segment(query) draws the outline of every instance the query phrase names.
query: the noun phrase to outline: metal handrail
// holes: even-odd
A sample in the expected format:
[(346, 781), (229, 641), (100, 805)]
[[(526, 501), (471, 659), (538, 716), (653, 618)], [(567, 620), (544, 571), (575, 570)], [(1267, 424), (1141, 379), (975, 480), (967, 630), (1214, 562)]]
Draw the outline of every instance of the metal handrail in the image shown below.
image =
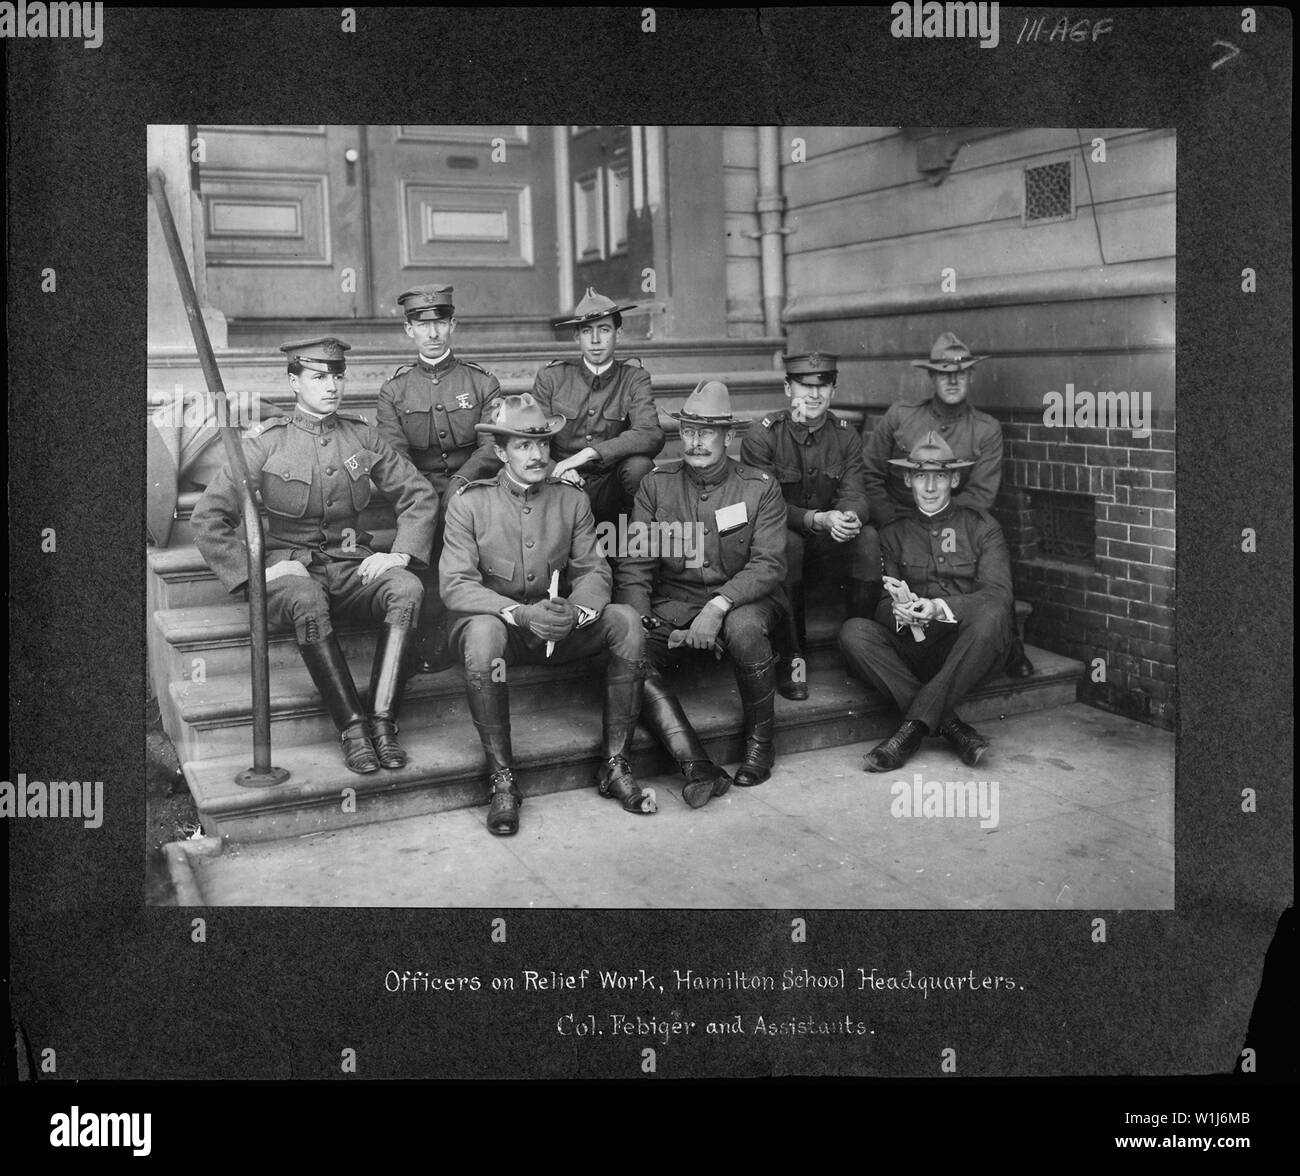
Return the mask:
[(148, 174), (149, 189), (156, 207), (196, 347), (199, 362), (216, 411), (219, 430), (236, 484), (240, 488), (242, 516), (247, 546), (253, 721), (253, 767), (235, 775), (239, 785), (263, 787), (281, 783), (289, 778), (289, 771), (271, 766), (270, 705), (267, 608), (264, 565), (265, 543), (260, 515), (238, 430), (231, 422), (229, 404), (166, 193), (166, 179), (159, 169), (151, 169)]

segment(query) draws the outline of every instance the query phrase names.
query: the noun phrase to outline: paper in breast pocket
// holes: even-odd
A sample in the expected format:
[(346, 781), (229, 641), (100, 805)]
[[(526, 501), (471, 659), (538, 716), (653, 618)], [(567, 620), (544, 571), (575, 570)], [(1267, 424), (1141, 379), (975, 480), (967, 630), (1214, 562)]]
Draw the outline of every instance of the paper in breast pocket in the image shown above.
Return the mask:
[(748, 521), (747, 507), (743, 501), (715, 511), (715, 519), (718, 535), (725, 535), (740, 529), (746, 525)]

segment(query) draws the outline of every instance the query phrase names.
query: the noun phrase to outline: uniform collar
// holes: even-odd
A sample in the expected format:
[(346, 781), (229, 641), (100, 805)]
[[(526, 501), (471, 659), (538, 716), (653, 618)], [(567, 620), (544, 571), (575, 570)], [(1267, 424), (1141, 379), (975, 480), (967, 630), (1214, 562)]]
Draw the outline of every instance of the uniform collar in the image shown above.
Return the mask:
[(929, 403), (930, 411), (935, 418), (945, 422), (951, 422), (964, 418), (973, 411), (969, 401), (969, 395), (959, 406), (949, 406), (943, 403), (937, 396), (933, 396)]
[(913, 500), (913, 511), (916, 518), (925, 525), (937, 523), (945, 520), (951, 515), (955, 508), (951, 498), (942, 510), (933, 515), (926, 515)]
[(709, 487), (718, 485), (724, 481), (730, 476), (731, 468), (731, 460), (724, 454), (722, 461), (716, 469), (712, 470), (700, 471), (683, 461), (683, 468), (689, 481), (694, 484)]
[(608, 373), (613, 367), (617, 358), (612, 358), (604, 365), (599, 369), (593, 369), (583, 356), (580, 361), (589, 378), (593, 378), (602, 376)]
[(499, 486), (517, 499), (524, 499), (537, 496), (545, 482), (525, 486), (518, 483), (509, 473), (507, 468), (503, 467), (498, 476), (497, 482)]
[(815, 429), (794, 420), (793, 416), (789, 416), (792, 437), (801, 445), (809, 445), (831, 422), (829, 409)]
[(306, 432), (317, 434), (322, 434), (335, 428), (338, 423), (336, 413), (331, 413), (324, 417), (318, 416), (296, 406), (292, 418), (294, 425)]
[(450, 348), (434, 363), (427, 362), (422, 356), (417, 356), (417, 366), (420, 371), (429, 376), (442, 376), (451, 368), (454, 362), (454, 355)]

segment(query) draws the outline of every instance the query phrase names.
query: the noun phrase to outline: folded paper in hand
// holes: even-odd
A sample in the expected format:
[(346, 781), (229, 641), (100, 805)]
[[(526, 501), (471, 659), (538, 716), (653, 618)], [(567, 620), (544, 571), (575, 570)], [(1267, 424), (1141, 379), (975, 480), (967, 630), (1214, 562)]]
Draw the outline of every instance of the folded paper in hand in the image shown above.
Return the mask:
[[(910, 589), (905, 581), (886, 576), (882, 578), (884, 586), (896, 604), (905, 605), (911, 604), (919, 599)], [(925, 640), (924, 627), (918, 624), (909, 626), (915, 641), (920, 642)], [(896, 632), (902, 628), (904, 623), (896, 619)]]

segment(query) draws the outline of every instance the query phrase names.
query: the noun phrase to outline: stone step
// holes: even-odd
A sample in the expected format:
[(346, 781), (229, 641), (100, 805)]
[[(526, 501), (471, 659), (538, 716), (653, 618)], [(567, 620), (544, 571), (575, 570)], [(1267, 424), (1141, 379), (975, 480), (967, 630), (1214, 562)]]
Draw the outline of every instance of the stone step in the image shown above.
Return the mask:
[[(252, 708), (247, 646), (239, 667), (214, 676), (209, 669), (205, 682), (172, 679), (168, 691), (173, 730), (168, 732), (183, 759), (200, 760), (252, 751)], [(272, 748), (334, 741), (338, 735), (294, 643), (285, 637), (269, 649), (272, 658), (270, 702)], [(588, 659), (553, 667), (520, 666), (509, 669), (513, 709), (522, 712), (562, 705), (600, 709), (601, 659)], [(438, 674), (409, 678), (400, 716), (403, 732), (438, 725), (450, 717), (467, 719), (464, 678), (458, 666)], [(377, 630), (369, 628), (340, 632), (340, 641), (362, 700), (366, 701)], [(810, 674), (838, 672), (842, 661), (835, 643), (839, 621), (827, 619), (811, 622), (806, 656)], [(691, 674), (700, 687), (730, 689), (733, 681), (730, 664), (695, 658)]]
[[(336, 739), (274, 750), (272, 763), (292, 773), (283, 785), (266, 789), (243, 788), (233, 782), (236, 774), (251, 765), (250, 752), (183, 764), (186, 777), (207, 834), (235, 841), (269, 840), (482, 804), (486, 797), (485, 766), (478, 738), (468, 718), (458, 717), (404, 733), (403, 743), (412, 759), (404, 769), (360, 776), (344, 769)], [(565, 789), (592, 788), (600, 756), (600, 709), (591, 705), (512, 710), (516, 777), (526, 797)], [(794, 703), (777, 697), (776, 755), (884, 738), (898, 722), (892, 707), (840, 669), (815, 676), (809, 701)], [(961, 709), (968, 721), (982, 725), (994, 742), (988, 765), (996, 768), (996, 720), (1003, 716), (1047, 709), (1074, 701), (1083, 663), (1031, 648), (1037, 673), (1027, 680), (994, 679), (971, 696)], [(712, 756), (725, 764), (734, 764), (742, 749), (741, 708), (734, 685), (711, 681), (681, 688), (681, 700)], [(633, 744), (633, 769), (641, 777), (670, 771), (673, 765), (643, 728)]]

